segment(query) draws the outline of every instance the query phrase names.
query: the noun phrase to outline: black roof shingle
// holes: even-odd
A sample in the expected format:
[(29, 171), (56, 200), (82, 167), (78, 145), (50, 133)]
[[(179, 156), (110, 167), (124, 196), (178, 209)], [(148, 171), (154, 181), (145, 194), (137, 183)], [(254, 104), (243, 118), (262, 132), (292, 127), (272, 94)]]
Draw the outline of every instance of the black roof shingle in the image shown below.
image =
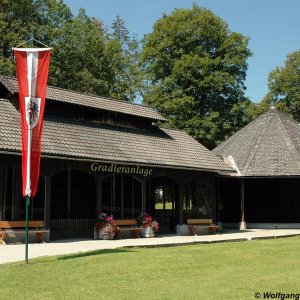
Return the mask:
[[(135, 129), (123, 128), (63, 119), (46, 119), (44, 125), (42, 143), (42, 153), (45, 155), (87, 159), (92, 160), (110, 161), (128, 163), (136, 163), (155, 166), (185, 168), (189, 169), (219, 172), (232, 172), (232, 168), (226, 165), (221, 158), (218, 157), (187, 134), (179, 130), (158, 128), (156, 132), (148, 132)], [(8, 100), (4, 99), (0, 99), (0, 149), (5, 152), (21, 152), (21, 135), (19, 113), (13, 104)]]
[(275, 107), (271, 107), (268, 111), (236, 133), (213, 150), (215, 154), (224, 157), (228, 162), (228, 159), (235, 163), (238, 170), (241, 176), (261, 177), (270, 176), (300, 176), (300, 125), (294, 120), (287, 115), (279, 111)]
[[(157, 112), (148, 106), (135, 104), (130, 102), (101, 97), (95, 95), (87, 94), (55, 87), (47, 85), (47, 89), (46, 96), (48, 100), (62, 102), (99, 109), (106, 111), (116, 112), (145, 118), (155, 121), (165, 122), (167, 120)], [(16, 78), (0, 75), (0, 81), (7, 89), (10, 93), (14, 94), (18, 93), (18, 87)]]

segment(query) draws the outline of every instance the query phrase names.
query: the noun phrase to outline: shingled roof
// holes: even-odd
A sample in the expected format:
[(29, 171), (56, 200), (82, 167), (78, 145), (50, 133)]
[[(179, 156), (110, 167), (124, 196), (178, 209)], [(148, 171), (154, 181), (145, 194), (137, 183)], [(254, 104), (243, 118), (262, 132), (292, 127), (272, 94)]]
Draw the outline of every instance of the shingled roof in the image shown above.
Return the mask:
[[(51, 86), (47, 86), (47, 99), (49, 100), (69, 103), (103, 110), (142, 117), (156, 121), (160, 121), (164, 122), (167, 120), (157, 112), (151, 108), (146, 106), (132, 103), (125, 101), (116, 100), (112, 99), (73, 91), (59, 88)], [(15, 78), (6, 76), (0, 75), (0, 81), (7, 89), (11, 94), (15, 94), (19, 92), (18, 91), (17, 81)]]
[[(88, 159), (93, 160), (110, 161), (128, 163), (136, 163), (154, 166), (186, 168), (189, 169), (211, 171), (233, 171), (222, 160), (183, 131), (158, 128), (156, 132), (149, 132), (132, 129), (101, 125), (63, 119), (45, 119), (44, 126), (42, 144), (42, 152), (44, 155)], [(21, 144), (19, 112), (13, 104), (8, 100), (4, 99), (0, 99), (0, 150), (7, 152), (21, 152)]]
[(300, 176), (300, 124), (285, 114), (280, 112), (272, 106), (268, 111), (246, 126), (213, 150), (214, 153), (226, 159), (238, 172), (240, 176), (262, 177), (269, 176)]

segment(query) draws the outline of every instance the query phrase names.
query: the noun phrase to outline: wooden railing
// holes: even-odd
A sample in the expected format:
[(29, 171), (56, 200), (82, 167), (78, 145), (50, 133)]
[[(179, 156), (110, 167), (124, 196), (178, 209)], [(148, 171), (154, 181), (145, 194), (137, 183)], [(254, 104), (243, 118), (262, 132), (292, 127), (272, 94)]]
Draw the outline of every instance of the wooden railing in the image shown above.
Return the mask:
[(90, 229), (94, 227), (95, 223), (95, 219), (51, 219), (50, 222), (50, 229), (54, 230), (65, 229)]

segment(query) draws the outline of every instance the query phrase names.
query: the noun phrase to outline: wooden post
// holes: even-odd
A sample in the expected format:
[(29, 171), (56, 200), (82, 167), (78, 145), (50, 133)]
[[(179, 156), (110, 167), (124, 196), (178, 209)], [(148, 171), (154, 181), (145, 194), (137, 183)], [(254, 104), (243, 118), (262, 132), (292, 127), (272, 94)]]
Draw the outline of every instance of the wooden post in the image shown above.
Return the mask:
[(12, 206), (11, 216), (12, 220), (15, 220), (15, 213), (16, 209), (15, 211), (16, 195), (16, 170), (14, 166), (12, 169), (12, 192), (11, 196)]
[(112, 175), (112, 191), (111, 195), (112, 199), (111, 200), (111, 204), (110, 213), (113, 214), (115, 213), (116, 205), (116, 176), (114, 175)]
[(148, 183), (149, 191), (148, 196), (149, 210), (150, 214), (153, 214), (154, 209), (153, 207), (152, 198), (151, 200), (152, 192), (151, 194), (152, 190), (151, 192), (152, 186), (152, 179), (150, 178), (148, 182), (150, 183)]
[(4, 169), (4, 170), (3, 183), (4, 181), (3, 197), (3, 207), (2, 216), (2, 220), (5, 220), (6, 218), (6, 205), (7, 189), (7, 183), (8, 175), (7, 168)]
[(71, 187), (71, 170), (68, 170), (68, 197), (67, 201), (68, 199), (67, 214), (67, 218), (70, 219), (71, 211), (71, 190), (72, 192)]
[(51, 208), (51, 176), (45, 176), (45, 195), (44, 212), (44, 223), (46, 228), (50, 228)]
[(132, 218), (134, 218), (134, 201), (135, 203), (134, 199), (135, 201), (134, 196), (135, 192), (134, 187), (134, 180), (136, 180), (132, 177), (131, 176), (132, 186), (132, 200), (131, 198), (132, 202), (132, 205), (131, 210), (132, 214)]
[(121, 175), (121, 217), (123, 220), (124, 216), (124, 177), (125, 176)]
[(179, 225), (183, 225), (183, 184), (181, 183), (179, 183), (178, 191), (178, 195), (179, 199), (178, 198), (179, 212)]
[(240, 230), (246, 230), (247, 228), (245, 220), (245, 206), (244, 199), (245, 201), (244, 192), (244, 178), (241, 178), (240, 194), (241, 206), (241, 215)]
[(210, 205), (211, 209), (211, 216), (213, 219), (215, 223), (217, 219), (217, 202), (216, 185), (216, 179), (210, 179), (212, 190), (212, 197)]
[(221, 213), (220, 206), (221, 206), (220, 199), (221, 198), (220, 195), (220, 178), (218, 177), (216, 177), (216, 198), (217, 212), (217, 216), (216, 221), (217, 219), (217, 224), (221, 230), (222, 227), (221, 217)]
[(16, 170), (16, 184), (14, 188), (15, 188), (15, 217), (17, 221), (20, 216), (20, 208), (22, 196), (22, 181), (21, 170), (22, 169), (18, 168)]
[(3, 201), (4, 187), (5, 183), (4, 178), (4, 169), (0, 169), (0, 184), (1, 182), (0, 187), (0, 220), (3, 220), (3, 213), (4, 205)]
[(145, 211), (146, 209), (146, 184), (144, 180), (142, 183), (142, 211)]
[(98, 177), (96, 178), (97, 190), (97, 195), (96, 206), (96, 210), (97, 212), (101, 212), (102, 210), (102, 177)]

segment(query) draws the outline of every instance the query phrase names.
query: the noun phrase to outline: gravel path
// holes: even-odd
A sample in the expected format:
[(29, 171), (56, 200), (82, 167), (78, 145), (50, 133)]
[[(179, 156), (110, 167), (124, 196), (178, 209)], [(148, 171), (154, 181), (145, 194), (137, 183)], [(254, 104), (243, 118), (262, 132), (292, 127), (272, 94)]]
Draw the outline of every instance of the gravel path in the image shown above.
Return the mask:
[[(117, 240), (63, 240), (40, 244), (29, 244), (29, 259), (39, 257), (58, 255), (72, 254), (96, 250), (111, 249), (126, 247), (149, 247), (172, 246), (188, 244), (203, 243), (234, 241), (245, 241), (255, 239), (262, 239), (273, 238), (297, 235), (300, 235), (300, 229), (282, 229), (272, 230), (253, 229), (245, 231), (229, 231), (221, 234), (213, 235), (189, 236), (179, 236), (175, 235), (171, 236), (160, 236), (153, 238), (127, 239)], [(25, 253), (25, 244), (9, 244), (7, 245), (0, 245), (0, 264), (25, 260), (24, 259)]]

